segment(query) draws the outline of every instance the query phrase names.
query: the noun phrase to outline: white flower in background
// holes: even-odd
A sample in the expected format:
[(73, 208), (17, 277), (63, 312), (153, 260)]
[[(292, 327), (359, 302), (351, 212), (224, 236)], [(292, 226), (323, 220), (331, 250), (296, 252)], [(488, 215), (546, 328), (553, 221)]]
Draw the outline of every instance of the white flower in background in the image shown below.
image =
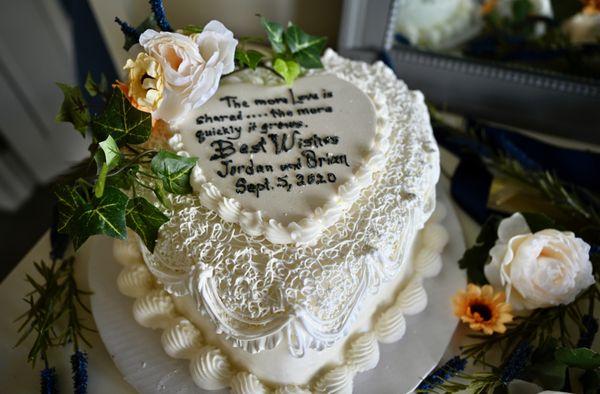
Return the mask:
[(519, 212), (501, 221), (498, 230), (498, 239), (495, 246), (490, 250), (491, 262), (485, 266), (485, 276), (496, 289), (504, 287), (508, 302), (517, 310), (543, 308), (572, 302), (580, 292), (595, 282), (589, 257), (590, 246), (572, 233), (548, 229), (532, 233), (523, 216)]
[(139, 43), (146, 51), (160, 63), (163, 71), (165, 90), (163, 99), (160, 105), (153, 113), (153, 117), (167, 121), (172, 125), (177, 124), (191, 110), (199, 107), (211, 98), (218, 89), (220, 79), (222, 75), (233, 71), (233, 62), (237, 40), (233, 39), (233, 34), (218, 21), (210, 21), (202, 32), (191, 37), (179, 33), (167, 32), (157, 32), (153, 30), (146, 30), (140, 37)]

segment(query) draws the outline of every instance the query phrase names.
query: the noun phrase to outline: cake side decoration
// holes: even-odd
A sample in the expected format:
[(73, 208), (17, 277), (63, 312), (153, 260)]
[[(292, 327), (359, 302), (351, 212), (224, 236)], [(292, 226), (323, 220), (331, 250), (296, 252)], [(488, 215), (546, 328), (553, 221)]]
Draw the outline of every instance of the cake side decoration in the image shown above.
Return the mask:
[[(232, 392), (266, 392), (270, 389), (276, 392), (309, 393), (351, 393), (353, 389), (353, 382), (355, 374), (375, 368), (379, 360), (379, 343), (392, 343), (401, 339), (404, 335), (406, 328), (405, 316), (411, 316), (423, 310), (427, 303), (427, 296), (423, 286), (423, 280), (437, 274), (441, 268), (441, 259), (437, 258), (433, 268), (425, 259), (415, 263), (414, 271), (404, 287), (394, 298), (392, 303), (375, 316), (372, 329), (353, 338), (345, 348), (341, 363), (326, 368), (309, 381), (301, 385), (277, 385), (264, 383), (255, 375), (232, 364), (227, 355), (212, 343), (206, 341), (187, 318), (172, 313), (161, 297), (155, 296), (157, 290), (152, 290), (134, 302), (134, 313), (140, 300), (156, 302), (156, 306), (146, 308), (157, 312), (156, 319), (162, 313), (163, 321), (159, 328), (163, 329), (162, 340), (165, 351), (177, 357), (190, 360), (190, 371), (195, 383), (200, 387), (207, 390), (213, 390), (231, 387)], [(443, 251), (449, 235), (440, 233), (440, 238), (432, 238), (421, 235), (418, 243), (419, 249), (438, 256)], [(445, 208), (438, 204), (438, 210), (425, 225), (424, 229), (439, 226), (438, 221), (445, 217)], [(135, 319), (144, 327), (157, 328), (144, 314)], [(132, 241), (116, 241), (115, 248), (123, 248)], [(141, 269), (148, 269), (140, 262)], [(122, 262), (127, 267), (127, 259)], [(179, 339), (168, 339), (175, 337)]]

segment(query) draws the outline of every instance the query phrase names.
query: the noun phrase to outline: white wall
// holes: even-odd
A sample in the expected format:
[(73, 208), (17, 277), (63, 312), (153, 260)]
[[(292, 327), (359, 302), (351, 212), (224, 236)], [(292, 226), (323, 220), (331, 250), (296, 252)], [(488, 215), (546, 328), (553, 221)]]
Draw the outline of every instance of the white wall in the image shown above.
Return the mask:
[(48, 182), (55, 176), (85, 156), (87, 143), (68, 125), (55, 123), (54, 117), (62, 101), (62, 94), (54, 82), (74, 83), (76, 79), (74, 57), (68, 20), (56, 0), (21, 0), (10, 2), (10, 6), (3, 7), (2, 20), (0, 26), (0, 138), (7, 145), (0, 148), (0, 209), (8, 210), (15, 209), (30, 192), (36, 184)]

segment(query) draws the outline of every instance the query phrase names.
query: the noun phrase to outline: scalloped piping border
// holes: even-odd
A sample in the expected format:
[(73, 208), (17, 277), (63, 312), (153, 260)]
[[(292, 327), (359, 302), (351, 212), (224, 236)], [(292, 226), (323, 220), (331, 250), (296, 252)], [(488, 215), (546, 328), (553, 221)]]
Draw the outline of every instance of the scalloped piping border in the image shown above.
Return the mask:
[(354, 375), (375, 368), (379, 360), (379, 343), (394, 343), (404, 336), (406, 328), (405, 316), (410, 316), (422, 312), (427, 304), (427, 295), (423, 286), (423, 279), (436, 276), (442, 268), (441, 254), (449, 238), (447, 231), (440, 223), (446, 215), (445, 205), (438, 203), (435, 211), (420, 233), (420, 247), (414, 256), (414, 273), (395, 298), (394, 302), (377, 316), (372, 331), (359, 334), (346, 345), (343, 362), (321, 373), (305, 386), (279, 386), (272, 390), (268, 388), (252, 373), (234, 368), (222, 350), (204, 342), (200, 330), (183, 315), (178, 314), (171, 296), (157, 285), (152, 275), (144, 264), (139, 249), (124, 241), (114, 241), (114, 256), (124, 266), (117, 279), (119, 290), (125, 295), (136, 299), (133, 305), (133, 314), (136, 321), (143, 327), (163, 330), (161, 341), (165, 351), (170, 357), (190, 360), (190, 373), (196, 385), (208, 391), (230, 387), (233, 393), (308, 393), (352, 393)]
[[(388, 138), (391, 132), (389, 123), (387, 119), (387, 110), (385, 99), (380, 95), (370, 95), (362, 90), (373, 102), (376, 116), (376, 128), (373, 144), (363, 158), (362, 163), (347, 182), (338, 186), (338, 190), (329, 201), (302, 220), (285, 225), (277, 220), (264, 217), (261, 211), (251, 211), (245, 210), (237, 199), (225, 197), (213, 183), (207, 181), (199, 164), (194, 167), (190, 179), (190, 183), (195, 192), (199, 194), (201, 204), (207, 208), (214, 211), (225, 221), (239, 224), (243, 231), (252, 236), (264, 235), (266, 239), (275, 244), (308, 244), (316, 242), (324, 230), (334, 224), (342, 215), (359, 197), (363, 189), (371, 183), (372, 177), (386, 163), (385, 155), (389, 147)], [(192, 156), (184, 148), (180, 131), (173, 131), (173, 135), (169, 140), (170, 147), (179, 155), (188, 157)], [(399, 83), (392, 71), (381, 62), (377, 62), (372, 65), (367, 65), (367, 70), (376, 73), (382, 69), (386, 69), (390, 71), (380, 73), (382, 77)], [(363, 63), (342, 58), (329, 48), (323, 56), (324, 65), (333, 62), (342, 62), (359, 64)], [(321, 75), (330, 74), (352, 83), (355, 79), (326, 70), (320, 73), (316, 72), (310, 75)]]

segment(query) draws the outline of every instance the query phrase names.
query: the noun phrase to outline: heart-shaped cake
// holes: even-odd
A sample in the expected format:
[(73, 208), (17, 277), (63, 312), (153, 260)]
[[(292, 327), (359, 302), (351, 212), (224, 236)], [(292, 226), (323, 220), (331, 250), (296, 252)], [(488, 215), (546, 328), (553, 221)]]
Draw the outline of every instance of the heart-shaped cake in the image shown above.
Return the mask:
[(330, 74), (308, 76), (296, 81), (292, 87), (281, 85), (272, 86), (248, 82), (226, 84), (204, 105), (191, 113), (179, 124), (170, 145), (181, 154), (197, 157), (198, 161), (192, 175), (192, 184), (205, 207), (215, 211), (226, 221), (239, 223), (243, 230), (251, 235), (263, 235), (272, 243), (314, 243), (325, 229), (337, 221), (359, 196), (363, 188), (371, 183), (372, 176), (385, 162), (385, 152), (388, 133), (382, 116), (378, 113), (374, 100), (355, 85)]
[[(162, 346), (171, 357), (188, 359), (191, 376), (198, 387), (209, 390), (229, 387), (236, 393), (284, 392), (351, 393), (354, 374), (376, 367), (382, 345), (397, 341), (407, 333), (407, 320), (424, 309), (427, 301), (422, 279), (438, 274), (441, 267), (441, 252), (449, 236), (439, 223), (444, 211), (433, 214), (439, 169), (439, 156), (422, 93), (409, 90), (383, 63), (368, 64), (344, 59), (328, 49), (322, 59), (324, 68), (301, 77), (289, 88), (263, 69), (238, 72), (219, 88), (212, 99), (178, 124), (169, 143), (178, 154), (198, 157), (190, 179), (196, 195), (173, 196), (170, 220), (160, 228), (155, 249), (151, 252), (141, 242), (117, 243), (116, 256), (126, 265), (117, 280), (122, 293), (136, 297), (132, 313), (142, 326), (160, 329)], [(289, 184), (278, 186), (277, 177), (287, 179)]]

